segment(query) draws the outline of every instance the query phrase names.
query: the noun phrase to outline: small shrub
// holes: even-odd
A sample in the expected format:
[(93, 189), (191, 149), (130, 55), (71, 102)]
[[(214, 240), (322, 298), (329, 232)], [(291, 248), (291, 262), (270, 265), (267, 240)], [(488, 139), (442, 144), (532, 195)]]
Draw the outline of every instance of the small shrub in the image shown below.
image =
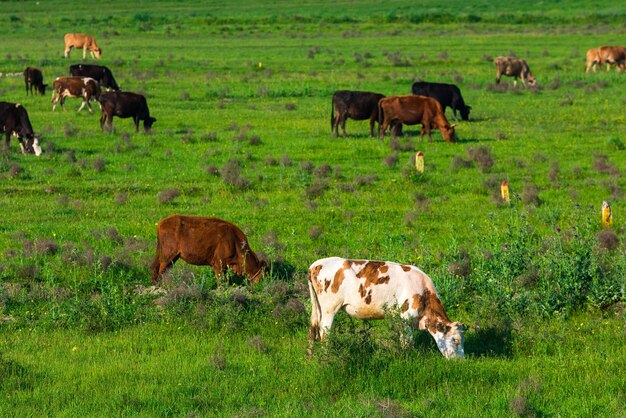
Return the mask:
[(157, 200), (159, 204), (164, 204), (172, 202), (174, 200), (180, 196), (180, 192), (179, 190), (174, 188), (170, 188), (162, 191), (158, 193), (157, 198)]
[(322, 227), (318, 226), (314, 226), (310, 228), (308, 233), (309, 237), (313, 240), (316, 240), (322, 235), (323, 231)]
[(289, 103), (285, 104), (285, 109), (288, 111), (293, 111), (297, 109), (297, 105), (294, 103)]
[(383, 164), (388, 167), (392, 167), (396, 165), (398, 161), (399, 157), (399, 153), (395, 152), (394, 153), (388, 156), (383, 159)]
[(619, 169), (615, 166), (609, 163), (607, 155), (594, 153), (593, 158), (594, 156), (593, 168), (600, 173), (607, 174), (615, 175), (619, 174)]
[(460, 156), (454, 156), (451, 162), (451, 171), (455, 172), (460, 170), (460, 169), (472, 167), (472, 163), (473, 164), (471, 160), (467, 160), (463, 158)]
[(616, 150), (622, 150), (626, 149), (626, 147), (622, 141), (618, 138), (614, 137), (609, 137), (607, 141), (607, 146), (608, 144), (609, 149)]
[(538, 193), (538, 187), (533, 184), (525, 185), (522, 192), (522, 201), (526, 204), (536, 206), (540, 206), (542, 202), (539, 198)]
[(205, 169), (205, 173), (209, 175), (219, 177), (220, 175), (220, 171), (216, 166), (212, 165), (208, 165)]
[(117, 194), (115, 198), (115, 203), (118, 205), (123, 205), (127, 202), (128, 198), (128, 197), (127, 193), (121, 192)]
[(619, 246), (619, 238), (616, 233), (611, 230), (602, 230), (597, 235), (597, 240), (599, 245), (602, 249), (611, 251), (616, 250)]
[(232, 159), (227, 161), (220, 171), (223, 181), (228, 185), (234, 187), (238, 189), (244, 189), (250, 186), (250, 181), (246, 178), (241, 176), (242, 169), (239, 160)]
[(548, 175), (548, 179), (553, 183), (557, 182), (559, 180), (560, 176), (560, 168), (558, 162), (559, 161), (552, 161)]
[(283, 155), (282, 157), (281, 155), (280, 161), (281, 165), (285, 167), (289, 167), (293, 165), (293, 164), (289, 156), (285, 155)]
[(494, 161), (491, 154), (491, 148), (486, 146), (479, 146), (477, 147), (470, 147), (466, 149), (466, 151), (470, 159), (477, 165), (481, 172), (489, 172), (494, 165)]
[(100, 157), (93, 161), (93, 167), (95, 171), (100, 172), (104, 171), (105, 167), (105, 161), (104, 159)]
[(260, 145), (261, 143), (261, 139), (260, 137), (256, 135), (252, 135), (248, 140), (248, 143), (253, 146)]

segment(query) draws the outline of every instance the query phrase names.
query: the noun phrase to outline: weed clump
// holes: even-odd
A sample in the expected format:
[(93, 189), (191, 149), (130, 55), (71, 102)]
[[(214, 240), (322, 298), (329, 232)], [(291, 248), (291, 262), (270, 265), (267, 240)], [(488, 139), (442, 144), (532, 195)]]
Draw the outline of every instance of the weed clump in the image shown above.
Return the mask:
[(468, 147), (466, 150), (468, 156), (477, 166), (481, 172), (489, 172), (495, 163), (491, 154), (491, 148), (486, 146), (478, 146), (476, 147)]
[(597, 234), (597, 240), (599, 244), (600, 248), (610, 251), (616, 250), (619, 246), (619, 238), (615, 232), (611, 230), (603, 230)]
[(524, 186), (522, 193), (522, 201), (526, 204), (536, 206), (540, 206), (542, 202), (541, 201), (538, 195), (538, 188), (535, 184), (530, 184)]
[(246, 178), (241, 175), (242, 168), (240, 160), (232, 159), (227, 161), (221, 169), (220, 172), (224, 182), (225, 183), (230, 186), (240, 190), (248, 188), (250, 185), (250, 181)]
[(160, 204), (164, 204), (172, 202), (174, 200), (180, 196), (180, 192), (178, 189), (174, 188), (170, 188), (162, 191), (158, 193), (157, 198), (158, 203)]

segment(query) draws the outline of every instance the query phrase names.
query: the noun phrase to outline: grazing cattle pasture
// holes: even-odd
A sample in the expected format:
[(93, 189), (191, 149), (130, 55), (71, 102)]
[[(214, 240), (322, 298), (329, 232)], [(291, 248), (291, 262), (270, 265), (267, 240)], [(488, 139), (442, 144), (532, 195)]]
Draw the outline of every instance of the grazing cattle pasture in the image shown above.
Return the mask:
[(175, 263), (179, 258), (190, 264), (212, 266), (217, 277), (222, 276), (229, 269), (239, 276), (245, 275), (253, 284), (261, 279), (266, 264), (257, 257), (255, 253), (251, 250), (245, 234), (235, 225), (223, 219), (181, 215), (172, 215), (159, 222), (157, 230), (157, 246), (156, 255), (152, 265), (152, 273), (151, 280), (153, 284), (157, 284), (161, 275)]
[[(583, 2), (504, 2), (374, 1), (179, 2), (170, 0), (140, 4), (115, 0), (101, 4), (53, 0), (1, 3), (4, 30), (0, 50), (0, 100), (24, 107), (43, 151), (38, 159), (18, 151), (17, 140), (0, 150), (0, 416), (423, 416), (626, 416), (623, 399), (623, 292), (626, 273), (626, 128), (623, 111), (624, 71), (584, 71), (585, 52), (590, 48), (623, 43), (623, 4), (610, 0), (593, 5)], [(470, 123), (459, 122), (456, 141), (419, 141), (417, 125), (384, 140), (370, 139), (366, 121), (349, 121), (345, 139), (328, 130), (329, 100), (336, 91), (378, 92), (388, 97), (404, 95), (420, 80), (455, 84), (471, 108)], [(176, 213), (234, 221), (259, 260), (268, 260), (261, 279), (252, 283), (246, 270), (255, 260), (234, 261), (243, 273), (176, 261), (176, 246), (197, 248), (202, 239), (166, 237), (169, 254), (154, 254), (159, 222)], [(123, 89), (141, 95), (118, 111), (129, 118), (108, 129), (116, 114), (118, 92), (101, 93), (102, 112), (50, 112), (50, 96), (24, 95), (24, 68), (38, 67), (48, 84), (77, 63), (105, 65)], [(361, 313), (375, 301), (389, 300), (381, 320), (360, 320), (339, 309), (322, 341), (309, 342), (312, 306), (307, 274), (313, 261), (339, 254), (346, 260), (396, 260), (362, 272), (360, 264), (321, 270), (320, 304), (333, 302), (349, 286), (348, 276), (361, 274), (345, 294)], [(494, 82), (494, 56), (513, 55), (527, 61), (541, 82), (530, 88)], [(105, 52), (101, 57), (60, 56), (60, 40), (65, 32), (91, 33)], [(434, 99), (414, 97), (430, 109), (428, 128), (448, 131), (443, 106)], [(463, 361), (447, 361), (419, 319), (433, 325), (436, 338), (463, 349)], [(430, 290), (394, 299), (382, 265), (393, 271), (397, 290), (421, 283)], [(417, 270), (403, 271), (402, 266), (419, 266), (432, 281), (432, 292)], [(154, 262), (164, 263), (165, 273), (152, 282)], [(449, 339), (453, 319), (467, 325)], [(154, 129), (136, 134), (140, 121)], [(16, 129), (1, 122), (2, 133)]]
[(431, 279), (417, 267), (387, 261), (353, 260), (336, 257), (331, 257), (315, 261), (309, 268), (308, 279), (312, 309), (309, 332), (310, 340), (323, 339), (331, 327), (335, 316), (339, 310), (343, 310), (351, 316), (362, 320), (379, 319), (397, 310), (405, 321), (415, 317), (419, 330), (427, 330), (435, 340), (440, 351), (446, 358), (464, 358), (463, 337), (463, 324), (450, 321), (438, 296)]

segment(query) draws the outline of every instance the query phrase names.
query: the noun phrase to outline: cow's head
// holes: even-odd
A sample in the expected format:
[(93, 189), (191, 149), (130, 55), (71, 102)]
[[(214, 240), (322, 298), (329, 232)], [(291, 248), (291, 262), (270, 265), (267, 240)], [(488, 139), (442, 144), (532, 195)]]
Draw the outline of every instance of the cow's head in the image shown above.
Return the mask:
[(144, 120), (144, 129), (147, 131), (149, 131), (154, 123), (158, 120), (157, 119), (153, 117), (149, 117)]
[(469, 120), (469, 116), (471, 108), (471, 106), (465, 106), (465, 107), (460, 109), (460, 113), (462, 118), (462, 120), (466, 121)]
[(20, 145), (24, 154), (35, 154), (36, 156), (40, 156), (42, 152), (39, 142), (38, 138), (33, 135), (28, 135), (25, 141), (20, 140)]
[(454, 125), (445, 124), (441, 129), (441, 132), (446, 142), (455, 142), (456, 140), (456, 135)]
[(533, 76), (533, 75), (529, 73), (527, 79), (529, 85), (532, 86), (536, 86), (537, 81), (536, 80)]
[(438, 322), (435, 333), (431, 332), (436, 341), (438, 347), (441, 353), (448, 359), (464, 359), (464, 335), (465, 327), (462, 323), (456, 322), (445, 324), (442, 322)]
[(42, 84), (38, 86), (39, 93), (42, 95), (45, 95), (45, 91), (48, 86), (48, 84)]
[(95, 47), (93, 50), (94, 56), (98, 59), (100, 59), (102, 51), (102, 49), (98, 47)]

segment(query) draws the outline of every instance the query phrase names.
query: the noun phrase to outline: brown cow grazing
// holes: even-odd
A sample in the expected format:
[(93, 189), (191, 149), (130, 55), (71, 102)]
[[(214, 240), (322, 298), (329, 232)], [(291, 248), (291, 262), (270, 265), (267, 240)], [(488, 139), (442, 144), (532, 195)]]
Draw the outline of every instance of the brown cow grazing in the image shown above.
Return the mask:
[(27, 67), (24, 71), (24, 78), (26, 89), (26, 94), (28, 95), (30, 89), (30, 94), (33, 95), (33, 87), (36, 87), (37, 91), (42, 95), (45, 95), (45, 90), (48, 85), (43, 83), (43, 77), (42, 72), (38, 68), (32, 67)]
[(618, 73), (626, 69), (626, 47), (622, 46), (603, 46), (599, 48), (600, 62), (606, 64), (607, 71), (609, 71), (611, 66), (616, 66)]
[(511, 57), (504, 57), (500, 56), (495, 58), (494, 61), (497, 70), (496, 79), (496, 84), (499, 84), (502, 75), (514, 77), (514, 86), (516, 86), (518, 77), (520, 78), (524, 87), (526, 87), (526, 82), (532, 86), (536, 85), (536, 80), (533, 76), (526, 61), (523, 59)]
[(41, 153), (41, 149), (38, 140), (35, 136), (28, 114), (25, 108), (20, 104), (5, 102), (0, 102), (0, 122), (1, 132), (5, 133), (6, 143), (6, 149), (8, 150), (10, 143), (10, 138), (11, 134), (17, 135), (20, 145), (23, 154), (30, 153), (35, 153), (38, 157)]
[(100, 120), (101, 129), (104, 130), (105, 119), (110, 130), (112, 129), (112, 120), (113, 116), (117, 116), (121, 118), (127, 118), (132, 117), (136, 128), (136, 132), (138, 132), (139, 124), (140, 119), (144, 121), (144, 130), (149, 131), (154, 123), (157, 119), (150, 116), (150, 114), (146, 99), (143, 95), (127, 92), (108, 92), (101, 95), (99, 100), (102, 108), (102, 114)]
[(260, 260), (250, 248), (246, 236), (236, 225), (224, 220), (197, 216), (172, 215), (159, 222), (157, 230), (157, 245), (156, 256), (152, 265), (152, 273), (151, 278), (152, 284), (157, 284), (162, 274), (168, 269), (180, 258), (192, 265), (209, 265), (214, 268), (216, 276), (220, 277), (228, 268), (241, 277), (246, 275), (253, 284), (260, 280), (266, 266), (265, 262)]
[(99, 59), (101, 55), (102, 51), (97, 45), (95, 40), (92, 36), (87, 34), (68, 33), (64, 35), (65, 46), (64, 57), (68, 59), (71, 48), (83, 48), (83, 59), (85, 59), (87, 50), (89, 49), (91, 56), (97, 59)]
[(392, 96), (379, 100), (379, 120), (381, 127), (380, 139), (383, 139), (385, 133), (390, 124), (394, 123), (410, 125), (421, 124), (422, 128), (420, 135), (420, 141), (422, 141), (425, 132), (432, 143), (431, 130), (431, 126), (439, 129), (447, 142), (455, 142), (455, 133), (454, 126), (449, 124), (445, 116), (444, 111), (440, 103), (435, 99), (430, 97), (413, 95), (405, 95), (403, 96)]

